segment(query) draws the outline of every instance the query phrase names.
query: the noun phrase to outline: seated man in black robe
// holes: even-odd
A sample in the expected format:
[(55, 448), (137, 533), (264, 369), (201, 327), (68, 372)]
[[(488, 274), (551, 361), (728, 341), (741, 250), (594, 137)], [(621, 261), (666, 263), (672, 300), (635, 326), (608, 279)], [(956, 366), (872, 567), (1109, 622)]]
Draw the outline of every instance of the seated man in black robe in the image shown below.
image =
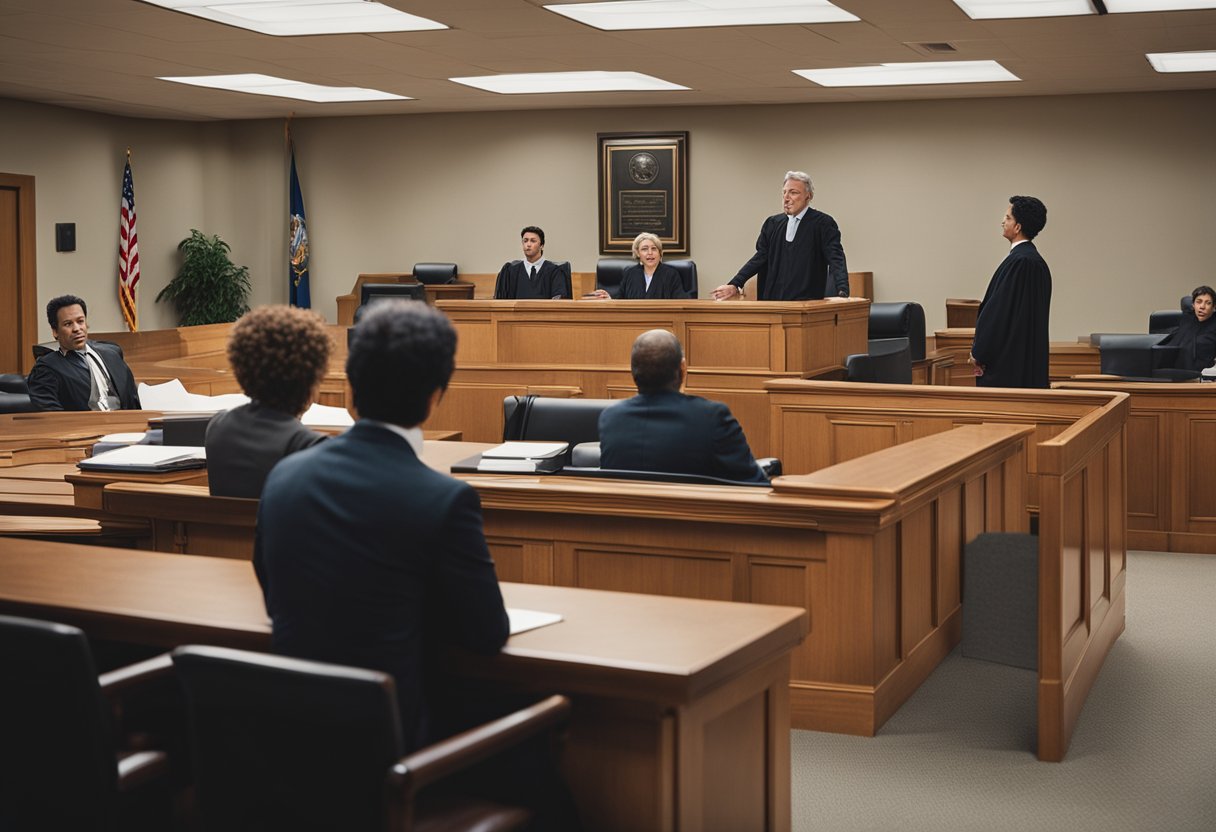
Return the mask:
[(138, 410), (141, 406), (136, 385), (130, 369), (125, 362), (122, 349), (116, 343), (88, 340), (87, 305), (81, 297), (65, 295), (52, 299), (47, 306), (47, 318), (60, 349), (38, 357), (27, 381), (31, 401), (39, 411)]
[(497, 276), (494, 295), (494, 299), (570, 299), (572, 295), (572, 283), (569, 262), (558, 263), (544, 259), (545, 233), (537, 226), (528, 226), (521, 230), (521, 241), (525, 260), (514, 260), (504, 264)]
[(600, 415), (599, 428), (602, 468), (694, 474), (738, 481), (764, 483), (768, 481), (752, 454), (742, 429), (725, 404), (679, 392), (688, 369), (678, 340), (671, 332), (656, 329), (643, 333), (633, 343), (630, 368), (638, 390), (637, 396), (606, 408)]
[(1008, 254), (995, 271), (980, 306), (969, 363), (973, 364), (977, 386), (994, 387), (1049, 388), (1049, 338), (1048, 327), (1052, 286), (1050, 270), (1032, 241), (1045, 226), (1047, 210), (1042, 201), (1030, 196), (1012, 196), (1002, 222), (1002, 234), (1012, 244)]
[[(756, 252), (728, 283), (713, 289), (714, 300), (725, 300), (742, 294), (747, 280), (757, 274), (757, 299), (778, 301), (820, 299), (828, 296), (849, 298), (848, 272), (839, 229), (832, 216), (810, 208), (814, 193), (813, 183), (805, 172), (789, 171), (785, 176), (782, 189), (783, 213), (768, 217), (762, 225), (756, 244)], [(833, 290), (826, 291), (828, 273), (832, 276)]]
[(1192, 291), (1190, 308), (1182, 303), (1182, 322), (1160, 344), (1180, 347), (1175, 364), (1175, 368), (1199, 371), (1212, 367), (1216, 360), (1216, 318), (1212, 314), (1216, 294), (1211, 287), (1204, 285)]

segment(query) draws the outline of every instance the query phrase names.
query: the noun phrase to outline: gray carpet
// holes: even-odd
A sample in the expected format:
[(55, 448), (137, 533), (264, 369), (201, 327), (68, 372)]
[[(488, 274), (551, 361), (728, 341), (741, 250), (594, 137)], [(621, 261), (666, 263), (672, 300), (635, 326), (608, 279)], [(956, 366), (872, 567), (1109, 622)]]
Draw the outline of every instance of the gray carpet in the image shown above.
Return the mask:
[(1035, 672), (962, 658), (956, 649), (873, 739), (802, 731), (792, 731), (794, 830), (858, 830), (1019, 832), (1147, 830), (1216, 831), (1216, 556), (1129, 552), (1126, 630), (1115, 645), (1086, 704), (1064, 762), (1042, 763), (1035, 758)]

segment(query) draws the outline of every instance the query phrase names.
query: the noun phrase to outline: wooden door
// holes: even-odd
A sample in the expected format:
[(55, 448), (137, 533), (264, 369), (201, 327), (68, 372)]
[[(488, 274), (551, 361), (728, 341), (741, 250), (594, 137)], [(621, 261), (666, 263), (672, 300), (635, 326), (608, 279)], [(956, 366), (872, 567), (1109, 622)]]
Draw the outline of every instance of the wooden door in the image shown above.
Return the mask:
[(33, 363), (31, 347), (37, 340), (37, 295), (35, 261), (34, 176), (0, 173), (0, 372), (28, 372)]

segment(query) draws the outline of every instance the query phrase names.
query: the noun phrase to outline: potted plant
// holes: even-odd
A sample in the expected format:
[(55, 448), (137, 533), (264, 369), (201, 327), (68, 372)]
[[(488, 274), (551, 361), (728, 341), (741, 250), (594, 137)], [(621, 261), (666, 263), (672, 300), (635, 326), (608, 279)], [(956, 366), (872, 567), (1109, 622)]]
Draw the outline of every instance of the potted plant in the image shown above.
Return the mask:
[(230, 246), (217, 236), (208, 236), (192, 228), (190, 236), (179, 243), (178, 249), (183, 252), (183, 262), (177, 274), (156, 296), (157, 303), (165, 298), (173, 302), (178, 314), (180, 326), (234, 322), (250, 309), (247, 302), (251, 289), (247, 267), (235, 265), (229, 257)]

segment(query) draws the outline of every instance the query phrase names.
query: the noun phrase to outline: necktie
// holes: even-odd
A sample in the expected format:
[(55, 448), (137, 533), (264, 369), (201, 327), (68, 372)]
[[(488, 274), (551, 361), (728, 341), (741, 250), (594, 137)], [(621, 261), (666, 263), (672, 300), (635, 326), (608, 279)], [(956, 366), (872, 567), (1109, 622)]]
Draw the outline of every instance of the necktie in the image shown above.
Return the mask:
[(530, 276), (531, 282), (535, 283), (537, 279), (538, 269), (534, 264), (531, 268)]
[(787, 223), (786, 238), (787, 242), (792, 242), (796, 234), (800, 218), (792, 215)]
[(80, 359), (89, 371), (98, 390), (98, 410), (109, 410), (107, 399), (110, 389), (109, 379), (104, 369), (96, 357), (86, 351), (78, 351)]

